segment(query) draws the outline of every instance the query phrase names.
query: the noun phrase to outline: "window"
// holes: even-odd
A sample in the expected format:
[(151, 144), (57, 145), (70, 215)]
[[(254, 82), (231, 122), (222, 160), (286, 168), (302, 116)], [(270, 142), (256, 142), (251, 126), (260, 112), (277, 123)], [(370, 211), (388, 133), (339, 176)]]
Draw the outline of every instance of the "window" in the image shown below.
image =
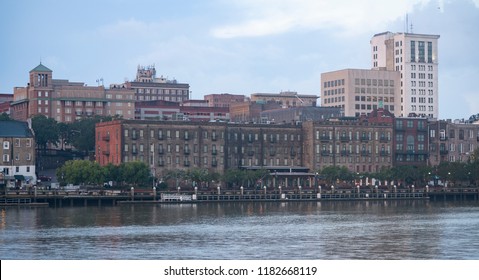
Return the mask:
[(9, 154), (4, 154), (3, 157), (3, 162), (9, 162)]
[(10, 143), (7, 141), (4, 141), (3, 144), (3, 149), (9, 149), (10, 144), (9, 146)]

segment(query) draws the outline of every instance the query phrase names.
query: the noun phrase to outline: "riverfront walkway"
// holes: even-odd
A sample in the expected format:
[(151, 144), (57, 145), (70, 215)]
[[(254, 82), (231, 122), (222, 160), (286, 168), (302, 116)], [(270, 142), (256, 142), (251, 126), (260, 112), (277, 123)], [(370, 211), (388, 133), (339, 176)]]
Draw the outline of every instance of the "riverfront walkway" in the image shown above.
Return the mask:
[(319, 192), (314, 190), (289, 190), (281, 192), (277, 191), (249, 190), (236, 190), (192, 192), (155, 192), (151, 190), (117, 191), (100, 190), (78, 191), (53, 190), (32, 192), (20, 191), (10, 191), (5, 195), (0, 197), (0, 206), (28, 206), (32, 207), (43, 206), (57, 207), (80, 206), (113, 206), (121, 204), (162, 203), (193, 203), (259, 201), (335, 201), (346, 200), (350, 201), (381, 200), (420, 200), (443, 201), (479, 201), (479, 188), (450, 188), (438, 190), (425, 190), (411, 191), (403, 190), (395, 192), (380, 190), (363, 190), (359, 191), (352, 189)]

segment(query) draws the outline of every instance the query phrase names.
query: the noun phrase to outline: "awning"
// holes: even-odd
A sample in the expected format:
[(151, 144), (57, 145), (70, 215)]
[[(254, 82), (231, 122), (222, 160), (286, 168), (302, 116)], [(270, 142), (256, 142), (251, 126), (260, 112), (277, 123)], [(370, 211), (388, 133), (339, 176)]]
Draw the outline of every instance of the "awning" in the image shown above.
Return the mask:
[(14, 175), (14, 179), (17, 180), (24, 181), (25, 179), (26, 178), (22, 175)]

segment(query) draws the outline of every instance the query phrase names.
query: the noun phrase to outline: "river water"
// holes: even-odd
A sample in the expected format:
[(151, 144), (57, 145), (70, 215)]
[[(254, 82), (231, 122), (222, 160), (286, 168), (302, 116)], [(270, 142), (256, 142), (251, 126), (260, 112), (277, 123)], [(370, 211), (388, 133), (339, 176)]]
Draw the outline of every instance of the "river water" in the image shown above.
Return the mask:
[(400, 260), (479, 259), (479, 202), (385, 201), (343, 201), (339, 202), (241, 202), (184, 204), (128, 205), (108, 207), (24, 208), (6, 208), (1, 210), (0, 235), (0, 259), (89, 259), (98, 260), (109, 259), (202, 260), (259, 259), (330, 260), (385, 259)]

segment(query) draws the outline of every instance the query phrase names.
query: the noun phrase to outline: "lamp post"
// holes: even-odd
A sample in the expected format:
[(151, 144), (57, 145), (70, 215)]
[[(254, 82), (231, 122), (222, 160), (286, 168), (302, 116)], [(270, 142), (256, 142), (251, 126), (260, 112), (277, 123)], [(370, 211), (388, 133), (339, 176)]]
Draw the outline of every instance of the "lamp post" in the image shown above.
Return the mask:
[(299, 191), (300, 199), (302, 198), (302, 194), (301, 189), (303, 187), (299, 186), (298, 187)]

